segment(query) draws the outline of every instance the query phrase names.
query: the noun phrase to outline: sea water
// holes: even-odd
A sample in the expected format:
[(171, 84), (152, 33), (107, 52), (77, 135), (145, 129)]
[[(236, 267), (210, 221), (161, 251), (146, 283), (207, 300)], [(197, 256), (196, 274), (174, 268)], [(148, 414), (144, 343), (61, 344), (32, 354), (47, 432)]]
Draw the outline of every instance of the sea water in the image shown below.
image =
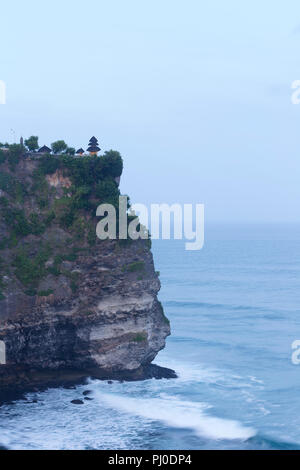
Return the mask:
[[(26, 399), (0, 407), (0, 444), (12, 449), (300, 449), (300, 367), (292, 363), (292, 342), (300, 338), (300, 227), (295, 225), (243, 226), (208, 226), (204, 248), (200, 251), (186, 252), (183, 241), (152, 241), (156, 269), (160, 271), (162, 287), (159, 297), (171, 322), (172, 334), (167, 340), (166, 348), (156, 358), (155, 363), (176, 369), (178, 379), (125, 383), (90, 380), (88, 384), (71, 389), (51, 389), (41, 393), (28, 394)], [(71, 404), (71, 400), (83, 398), (82, 391), (91, 389), (90, 400), (81, 405)]]

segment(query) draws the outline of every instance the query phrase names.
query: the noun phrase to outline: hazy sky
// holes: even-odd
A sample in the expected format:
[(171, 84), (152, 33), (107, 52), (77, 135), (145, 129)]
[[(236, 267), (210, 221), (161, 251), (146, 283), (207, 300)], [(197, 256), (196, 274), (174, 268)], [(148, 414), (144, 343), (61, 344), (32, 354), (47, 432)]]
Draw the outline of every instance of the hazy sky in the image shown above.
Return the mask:
[(291, 82), (300, 78), (300, 1), (253, 0), (249, 1), (154, 0), (66, 1), (2, 0), (0, 10), (0, 78), (7, 84), (7, 105), (0, 105), (0, 141), (12, 140), (11, 128), (19, 136), (39, 135), (41, 146), (62, 138), (71, 146), (87, 148), (89, 138), (96, 134), (103, 150), (116, 149), (123, 155), (125, 166), (121, 189), (125, 193), (129, 193), (133, 202), (205, 203), (207, 221), (300, 221), (300, 105), (291, 105)]

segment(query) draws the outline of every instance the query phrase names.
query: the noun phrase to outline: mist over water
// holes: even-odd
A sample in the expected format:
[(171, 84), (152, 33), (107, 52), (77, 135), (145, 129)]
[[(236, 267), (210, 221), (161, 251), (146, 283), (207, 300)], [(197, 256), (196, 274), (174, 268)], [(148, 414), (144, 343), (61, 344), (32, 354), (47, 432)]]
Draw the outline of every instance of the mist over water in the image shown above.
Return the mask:
[[(291, 343), (300, 337), (300, 227), (291, 226), (214, 227), (207, 229), (205, 247), (199, 252), (185, 252), (183, 241), (153, 241), (153, 247), (156, 269), (160, 271), (162, 286), (160, 297), (172, 327), (172, 335), (167, 341), (167, 347), (157, 357), (155, 363), (176, 369), (180, 378), (173, 380), (150, 380), (142, 382), (110, 384), (96, 380), (72, 390), (54, 389), (41, 393), (28, 395), (27, 399), (0, 408), (0, 442), (10, 448), (39, 449), (271, 449), (300, 448), (300, 367), (291, 363)], [(83, 398), (82, 392), (88, 389), (92, 391), (90, 397), (94, 399), (78, 406), (69, 403), (74, 399)]]

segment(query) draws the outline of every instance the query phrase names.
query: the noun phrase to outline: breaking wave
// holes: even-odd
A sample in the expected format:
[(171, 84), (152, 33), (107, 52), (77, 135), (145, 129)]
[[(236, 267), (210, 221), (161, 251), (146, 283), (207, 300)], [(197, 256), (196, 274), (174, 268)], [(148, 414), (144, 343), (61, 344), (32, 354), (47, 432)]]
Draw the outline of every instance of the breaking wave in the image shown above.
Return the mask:
[(211, 407), (205, 403), (201, 403), (186, 401), (182, 401), (170, 396), (163, 398), (146, 399), (125, 397), (120, 395), (106, 394), (97, 391), (96, 395), (98, 399), (112, 407), (128, 413), (152, 420), (158, 420), (170, 426), (178, 428), (188, 428), (193, 430), (199, 436), (214, 439), (246, 440), (257, 434), (253, 428), (244, 426), (237, 421), (215, 417), (208, 415), (205, 411)]

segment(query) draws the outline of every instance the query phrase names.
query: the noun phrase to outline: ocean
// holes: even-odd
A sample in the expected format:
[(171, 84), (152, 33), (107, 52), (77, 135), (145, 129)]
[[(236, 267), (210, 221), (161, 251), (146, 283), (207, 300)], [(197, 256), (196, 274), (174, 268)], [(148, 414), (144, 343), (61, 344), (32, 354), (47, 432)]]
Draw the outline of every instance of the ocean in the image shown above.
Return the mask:
[[(128, 383), (93, 381), (72, 389), (51, 389), (44, 392), (28, 394), (26, 398), (0, 407), (0, 444), (13, 449), (300, 449), (300, 366), (292, 363), (292, 342), (300, 338), (300, 225), (267, 225), (216, 225), (207, 228), (204, 248), (200, 252), (184, 251), (184, 241), (152, 241), (156, 269), (160, 271), (162, 287), (160, 295), (166, 314), (171, 322), (172, 334), (167, 340), (166, 347), (153, 362), (176, 370), (179, 378), (170, 380), (152, 380)], [(71, 400), (82, 398), (82, 391), (90, 389), (92, 399), (80, 406), (71, 404)]]

